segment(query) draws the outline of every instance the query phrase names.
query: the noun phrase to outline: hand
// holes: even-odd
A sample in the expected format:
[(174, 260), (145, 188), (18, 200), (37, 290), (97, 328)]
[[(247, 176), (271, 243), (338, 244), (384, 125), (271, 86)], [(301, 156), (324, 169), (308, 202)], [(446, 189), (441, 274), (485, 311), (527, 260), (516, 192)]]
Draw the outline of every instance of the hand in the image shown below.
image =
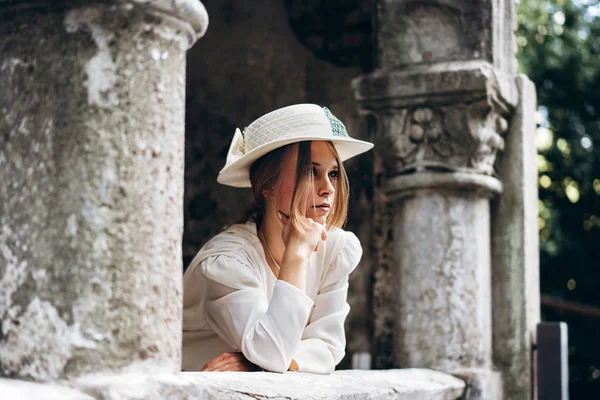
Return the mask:
[(261, 368), (247, 360), (241, 352), (224, 352), (214, 358), (205, 365), (201, 370), (202, 371), (225, 372), (230, 371), (245, 372), (260, 371)]
[(319, 246), (320, 240), (326, 240), (327, 236), (327, 232), (326, 227), (310, 218), (305, 218), (305, 223), (307, 228), (304, 233), (300, 232), (293, 224), (289, 223), (289, 218), (279, 211), (280, 218), (283, 225), (282, 235), (282, 239), (285, 245), (285, 251), (283, 257), (284, 261), (287, 256), (300, 257), (303, 261), (308, 259), (312, 253), (317, 251)]

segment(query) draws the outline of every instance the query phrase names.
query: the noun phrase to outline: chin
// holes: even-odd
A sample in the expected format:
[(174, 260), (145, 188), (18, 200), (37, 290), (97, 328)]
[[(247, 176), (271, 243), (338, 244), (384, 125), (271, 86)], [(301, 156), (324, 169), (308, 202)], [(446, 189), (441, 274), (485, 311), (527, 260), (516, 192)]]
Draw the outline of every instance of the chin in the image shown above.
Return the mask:
[(321, 217), (313, 217), (313, 219), (314, 221), (324, 225), (326, 222), (327, 218), (323, 216), (319, 216)]
[(315, 212), (312, 210), (306, 214), (305, 214), (307, 218), (311, 218), (314, 221), (324, 225), (324, 223), (325, 225), (327, 220), (328, 214)]

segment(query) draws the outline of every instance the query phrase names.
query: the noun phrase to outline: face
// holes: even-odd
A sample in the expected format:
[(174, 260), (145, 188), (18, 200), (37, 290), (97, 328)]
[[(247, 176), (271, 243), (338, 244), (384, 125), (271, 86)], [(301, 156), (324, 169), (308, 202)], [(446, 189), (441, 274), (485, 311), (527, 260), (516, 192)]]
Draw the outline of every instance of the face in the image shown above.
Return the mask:
[[(306, 205), (306, 216), (322, 224), (326, 224), (326, 219), (331, 211), (334, 199), (335, 191), (339, 176), (339, 167), (335, 155), (326, 141), (313, 141), (311, 144), (310, 153), (312, 165), (312, 175), (314, 183), (312, 193), (312, 197)], [(293, 153), (294, 157), (288, 157), (284, 162), (282, 169), (282, 179), (277, 197), (278, 203), (278, 209), (287, 215), (290, 215), (291, 203), (295, 185), (295, 178), (297, 159), (297, 153)]]

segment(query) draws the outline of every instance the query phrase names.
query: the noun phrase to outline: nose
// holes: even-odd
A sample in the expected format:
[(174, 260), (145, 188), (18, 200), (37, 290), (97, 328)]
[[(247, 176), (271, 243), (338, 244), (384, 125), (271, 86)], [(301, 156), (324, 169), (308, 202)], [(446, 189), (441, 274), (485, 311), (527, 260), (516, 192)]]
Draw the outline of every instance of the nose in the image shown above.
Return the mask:
[(332, 195), (334, 193), (335, 189), (329, 177), (325, 176), (324, 178), (320, 180), (318, 193), (320, 197), (328, 197)]

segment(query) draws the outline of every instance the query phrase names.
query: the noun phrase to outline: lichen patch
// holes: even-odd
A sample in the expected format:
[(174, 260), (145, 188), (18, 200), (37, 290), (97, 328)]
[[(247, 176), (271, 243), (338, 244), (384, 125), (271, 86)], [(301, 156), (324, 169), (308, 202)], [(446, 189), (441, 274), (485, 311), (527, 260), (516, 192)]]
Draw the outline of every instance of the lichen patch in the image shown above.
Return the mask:
[(67, 13), (64, 22), (65, 28), (69, 33), (73, 33), (85, 26), (90, 33), (98, 48), (98, 52), (85, 64), (85, 70), (88, 78), (85, 84), (87, 88), (88, 96), (88, 104), (98, 106), (104, 108), (110, 108), (118, 104), (117, 94), (112, 90), (117, 80), (116, 68), (109, 50), (109, 43), (113, 37), (112, 33), (96, 23), (102, 12), (96, 9), (87, 8), (85, 9), (74, 9)]

